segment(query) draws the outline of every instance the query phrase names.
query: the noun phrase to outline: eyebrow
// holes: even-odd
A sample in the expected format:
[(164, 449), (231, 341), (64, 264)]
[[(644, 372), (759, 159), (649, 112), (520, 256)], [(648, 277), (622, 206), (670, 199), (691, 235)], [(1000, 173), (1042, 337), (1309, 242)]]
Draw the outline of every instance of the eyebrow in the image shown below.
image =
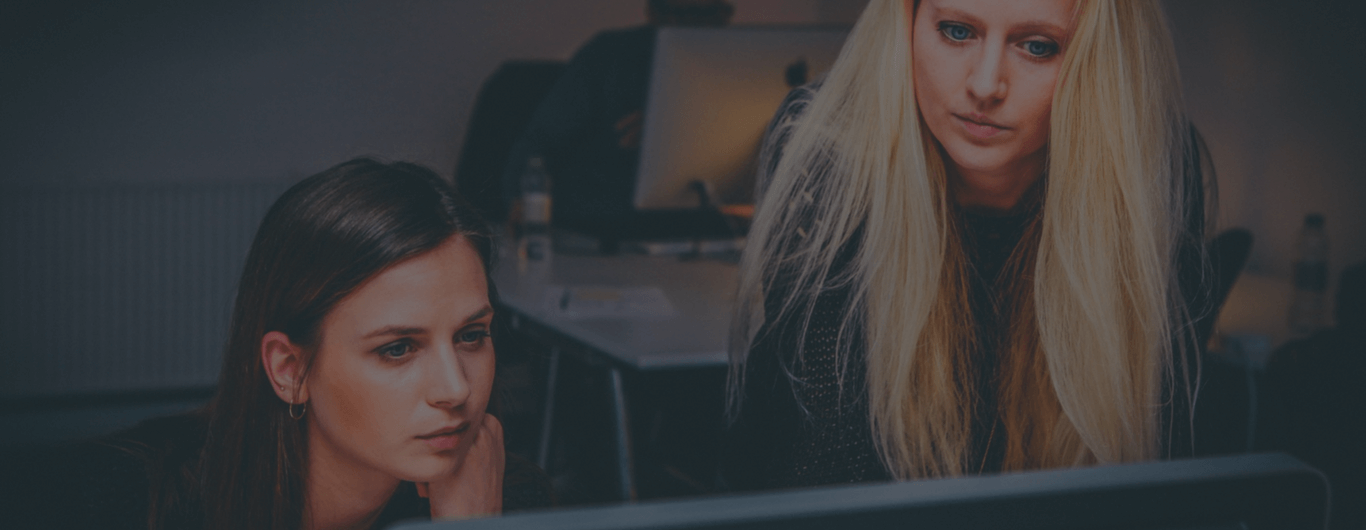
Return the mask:
[(1029, 21), (1013, 26), (1010, 30), (1010, 35), (1031, 34), (1039, 33), (1052, 35), (1058, 39), (1064, 39), (1069, 36), (1065, 28), (1049, 22), (1041, 21)]
[(493, 313), (493, 307), (487, 305), (482, 308), (476, 312), (472, 314), (465, 319), (464, 323), (468, 323)]
[(388, 335), (397, 336), (417, 335), (426, 332), (425, 328), (396, 325), (397, 326), (388, 326), (371, 332), (363, 336), (363, 340), (375, 337)]
[[(427, 330), (425, 328), (397, 325), (393, 325), (384, 327), (366, 334), (361, 339), (368, 339), (380, 336), (404, 336), (424, 334)], [(466, 324), (484, 317), (492, 313), (494, 308), (487, 305), (466, 318), (462, 324)]]
[[(1015, 35), (1027, 33), (1051, 33), (1062, 39), (1067, 35), (1066, 28), (1051, 22), (1039, 20), (1032, 20), (1012, 25), (1009, 29), (1009, 35)], [(955, 8), (934, 6), (936, 17), (948, 18), (961, 20), (971, 25), (980, 27), (984, 25), (983, 21), (979, 18)]]
[(975, 26), (979, 26), (983, 25), (982, 20), (977, 17), (954, 8), (949, 7), (931, 6), (935, 10), (934, 14), (936, 17), (949, 18), (963, 21)]

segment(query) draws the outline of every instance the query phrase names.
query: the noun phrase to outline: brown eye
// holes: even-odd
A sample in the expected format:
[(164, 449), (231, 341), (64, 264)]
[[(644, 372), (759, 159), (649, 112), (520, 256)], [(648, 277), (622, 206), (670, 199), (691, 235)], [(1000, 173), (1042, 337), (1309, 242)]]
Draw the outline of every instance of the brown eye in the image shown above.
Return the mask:
[(492, 335), (487, 330), (473, 330), (464, 332), (458, 335), (457, 339), (462, 343), (469, 344), (479, 344)]

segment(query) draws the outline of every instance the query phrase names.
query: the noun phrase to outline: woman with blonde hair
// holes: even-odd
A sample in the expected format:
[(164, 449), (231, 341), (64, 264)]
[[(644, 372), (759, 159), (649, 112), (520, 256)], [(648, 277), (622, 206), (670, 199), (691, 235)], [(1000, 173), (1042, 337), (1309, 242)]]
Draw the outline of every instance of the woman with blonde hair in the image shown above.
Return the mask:
[(1197, 338), (1190, 333), (1190, 322), (1202, 314), (1204, 208), (1198, 144), (1184, 114), (1174, 48), (1158, 1), (1139, 0), (871, 0), (826, 79), (792, 93), (771, 126), (761, 159), (759, 204), (741, 269), (738, 310), (733, 332), (730, 408), (733, 440), (726, 478), (736, 488), (756, 488), (915, 478), (1139, 461), (1189, 453)]

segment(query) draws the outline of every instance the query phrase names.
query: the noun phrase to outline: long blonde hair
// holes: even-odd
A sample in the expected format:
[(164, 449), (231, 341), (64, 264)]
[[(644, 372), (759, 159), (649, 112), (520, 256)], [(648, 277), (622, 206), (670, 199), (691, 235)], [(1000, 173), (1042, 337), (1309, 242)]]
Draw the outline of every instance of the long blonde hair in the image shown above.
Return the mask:
[[(1175, 53), (1157, 1), (1079, 0), (1075, 32), (1065, 51), (1053, 100), (1047, 167), (1041, 209), (1009, 260), (1008, 300), (998, 395), (1007, 444), (1003, 465), (1006, 470), (1138, 461), (1157, 457), (1162, 445), (1161, 408), (1170, 400), (1177, 361), (1188, 348), (1181, 339), (1190, 319), (1175, 278), (1177, 251), (1196, 198), (1182, 182), (1189, 136), (1182, 105)], [(912, 85), (909, 20), (903, 0), (872, 0), (855, 26), (838, 59), (800, 117), (771, 134), (787, 140), (769, 174), (741, 264), (737, 317), (732, 330), (731, 413), (739, 411), (746, 357), (761, 333), (784, 333), (773, 324), (796, 321), (804, 338), (815, 300), (823, 291), (848, 290), (849, 303), (838, 341), (839, 366), (865, 370), (870, 421), (876, 447), (886, 467), (900, 479), (968, 473), (976, 369), (969, 354), (976, 341), (969, 305), (968, 269), (942, 154), (919, 116)], [(857, 343), (866, 346), (866, 366), (848, 362)], [(802, 363), (800, 347), (787, 362)]]

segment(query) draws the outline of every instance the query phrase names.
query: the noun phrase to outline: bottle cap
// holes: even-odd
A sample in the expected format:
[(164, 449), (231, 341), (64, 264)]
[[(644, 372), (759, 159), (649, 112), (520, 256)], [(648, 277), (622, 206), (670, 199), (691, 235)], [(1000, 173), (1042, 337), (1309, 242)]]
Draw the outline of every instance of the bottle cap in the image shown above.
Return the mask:
[(1316, 228), (1321, 228), (1324, 224), (1324, 218), (1321, 214), (1314, 213), (1306, 215), (1304, 222), (1306, 226)]

